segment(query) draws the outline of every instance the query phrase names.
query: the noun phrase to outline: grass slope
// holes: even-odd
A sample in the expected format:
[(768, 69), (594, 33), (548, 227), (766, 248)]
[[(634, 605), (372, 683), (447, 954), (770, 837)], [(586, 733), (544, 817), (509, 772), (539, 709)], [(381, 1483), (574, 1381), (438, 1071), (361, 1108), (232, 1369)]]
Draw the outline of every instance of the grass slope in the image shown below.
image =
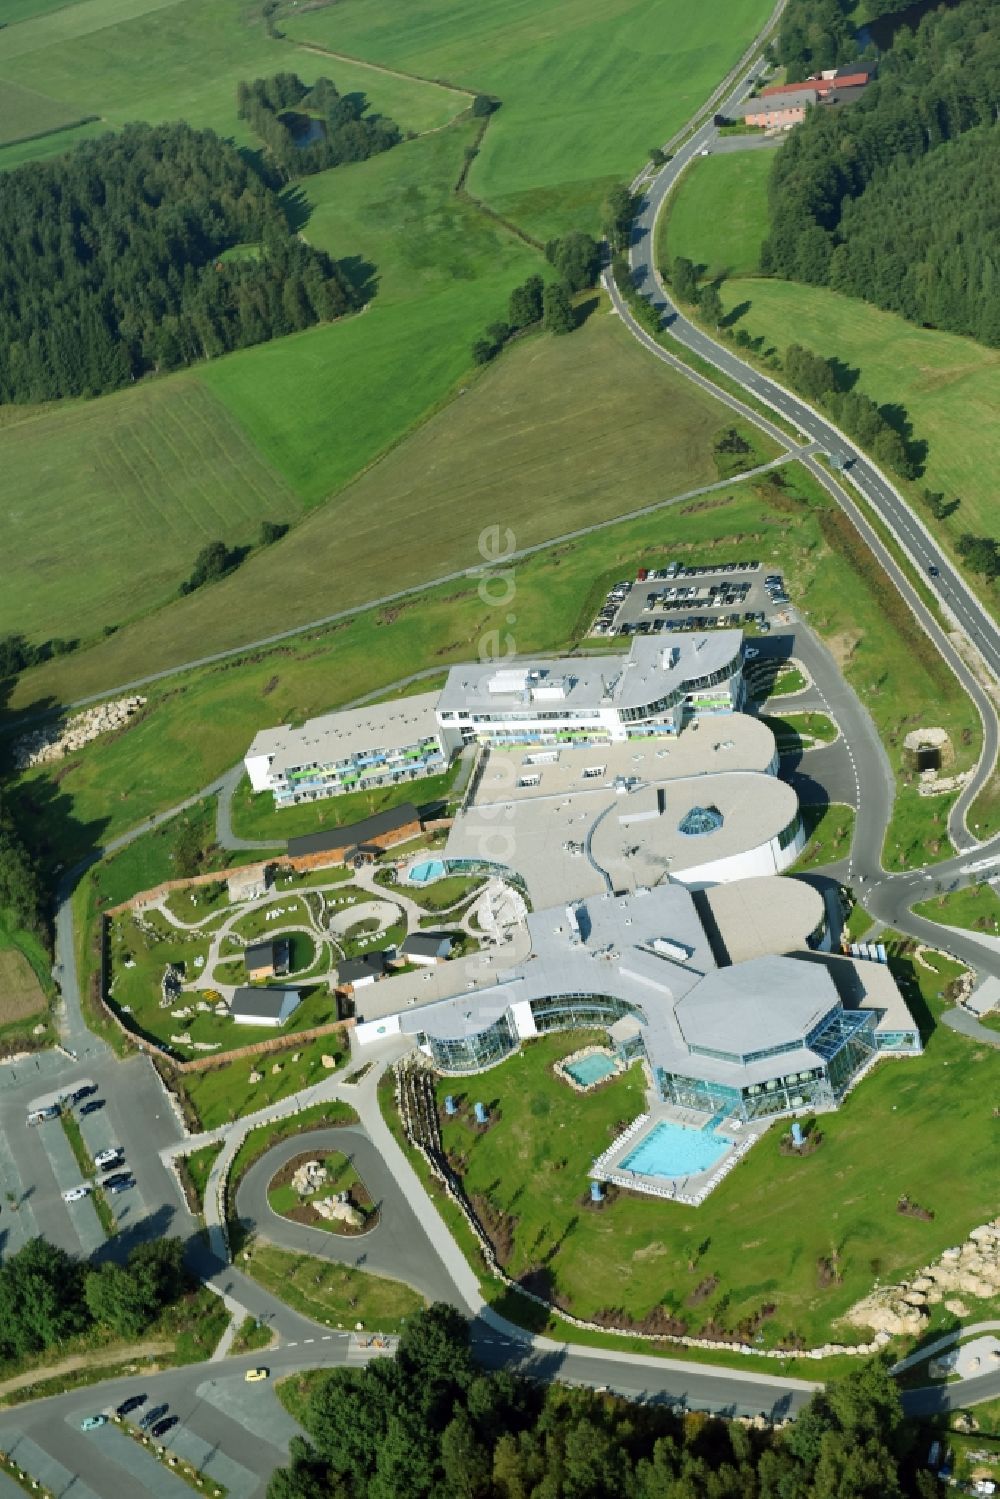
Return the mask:
[(542, 239), (572, 227), (595, 228), (602, 197), (610, 181), (632, 176), (646, 150), (674, 132), (704, 100), (770, 13), (767, 0), (729, 0), (723, 26), (715, 9), (673, 0), (416, 0), (387, 0), (375, 7), (364, 0), (346, 0), (342, 4), (282, 19), (290, 37), (495, 94), (503, 102), (471, 172), (469, 189)]
[(904, 406), (916, 437), (928, 443), (925, 485), (962, 501), (949, 521), (931, 523), (935, 532), (951, 543), (965, 530), (1000, 538), (1000, 527), (992, 477), (1000, 466), (1000, 425), (995, 420), (1000, 401), (1000, 353), (955, 335), (919, 328), (898, 317), (825, 289), (762, 279), (737, 279), (723, 285), (722, 296), (727, 310), (746, 301), (750, 305), (740, 323), (753, 337), (762, 336), (781, 351), (794, 341), (859, 371), (857, 386), (879, 403)]
[[(825, 1143), (807, 1159), (779, 1155), (780, 1122), (697, 1210), (622, 1193), (599, 1213), (587, 1211), (587, 1171), (594, 1156), (608, 1144), (618, 1125), (645, 1107), (639, 1070), (585, 1098), (575, 1094), (551, 1073), (551, 1062), (579, 1046), (579, 1036), (546, 1037), (488, 1074), (486, 1099), (494, 1122), (484, 1134), (470, 1127), (465, 1115), (444, 1124), (444, 1146), (466, 1160), (463, 1172), (469, 1190), (509, 1217), (514, 1246), (506, 1269), (516, 1277), (534, 1273), (547, 1278), (563, 1304), (582, 1317), (614, 1307), (640, 1319), (659, 1305), (687, 1319), (693, 1332), (713, 1320), (730, 1330), (768, 1305), (775, 1310), (762, 1327), (767, 1344), (797, 1333), (809, 1343), (826, 1341), (833, 1320), (880, 1278), (887, 1282), (922, 1265), (995, 1211), (991, 1090), (983, 1050), (937, 1026), (922, 1058), (886, 1063), (860, 1085), (837, 1113), (819, 1120)], [(903, 1193), (935, 1210), (933, 1224), (898, 1215), (895, 1201)], [(842, 1280), (825, 1286), (820, 1262), (836, 1253)], [(440, 1082), (439, 1095), (457, 1092), (453, 1079)], [(700, 1297), (694, 1293), (713, 1276), (716, 1287)], [(961, 1071), (962, 1087), (955, 1088), (954, 1069)]]
[(993, 935), (1000, 935), (1000, 902), (995, 891), (989, 884), (985, 883), (943, 893), (913, 906), (914, 913), (935, 922)]
[(768, 149), (698, 158), (680, 181), (658, 226), (658, 263), (665, 266), (679, 256), (689, 258), (696, 266), (703, 265), (708, 275), (752, 275), (759, 270), (760, 249), (768, 230), (766, 185), (775, 154)]
[(0, 603), (0, 633), (17, 629), (34, 638), (71, 633), (84, 637), (172, 597), (203, 543), (221, 536), (231, 545), (255, 542), (261, 519), (295, 520), (301, 508), (293, 493), (249, 442), (225, 408), (197, 379), (187, 373), (122, 392), (103, 401), (65, 405), (0, 429), (0, 466), (5, 476), (0, 508), (6, 547), (19, 564), (8, 571)]
[[(233, 578), (176, 603), (87, 652), (22, 677), (15, 695), (46, 692), (72, 697), (278, 630), (481, 560), (477, 542), (484, 523), (511, 527), (520, 547), (677, 493), (714, 478), (710, 441), (729, 422), (723, 408), (647, 357), (612, 318), (598, 313), (568, 338), (532, 337), (513, 347), (463, 395), (333, 502), (317, 511), (283, 541), (247, 563)], [(382, 310), (376, 305), (361, 318), (217, 362), (202, 377), (237, 410), (260, 412), (260, 430), (274, 412), (273, 442), (261, 442), (277, 466), (299, 460), (302, 482), (350, 418), (364, 433), (366, 417), (349, 364), (330, 361), (331, 334), (355, 337), (361, 368), (383, 347), (395, 415), (369, 410), (370, 450), (391, 440), (393, 421), (417, 420), (424, 402), (419, 387), (445, 364), (449, 381), (461, 374), (461, 355), (436, 342), (421, 365), (428, 303), (413, 302)], [(411, 333), (411, 365), (401, 364), (397, 337), (404, 328)], [(407, 671), (434, 664), (438, 640), (421, 660), (406, 652)], [(379, 685), (374, 676), (359, 679), (352, 696)], [(443, 293), (435, 302), (446, 317), (456, 299)], [(297, 449), (289, 425), (300, 414)]]

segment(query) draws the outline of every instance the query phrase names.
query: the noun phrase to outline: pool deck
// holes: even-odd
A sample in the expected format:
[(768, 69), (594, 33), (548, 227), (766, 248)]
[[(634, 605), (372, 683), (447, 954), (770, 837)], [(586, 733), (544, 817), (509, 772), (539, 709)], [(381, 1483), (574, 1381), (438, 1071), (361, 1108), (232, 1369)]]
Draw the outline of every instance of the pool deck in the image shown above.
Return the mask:
[(724, 1118), (717, 1127), (719, 1135), (729, 1136), (734, 1143), (706, 1170), (672, 1180), (624, 1168), (623, 1161), (659, 1123), (669, 1123), (701, 1131), (709, 1119), (705, 1114), (658, 1101), (651, 1104), (649, 1112), (638, 1117), (607, 1151), (594, 1162), (590, 1174), (594, 1178), (625, 1188), (690, 1206), (698, 1206), (721, 1182), (747, 1153), (766, 1130), (770, 1121), (760, 1121), (749, 1124)]

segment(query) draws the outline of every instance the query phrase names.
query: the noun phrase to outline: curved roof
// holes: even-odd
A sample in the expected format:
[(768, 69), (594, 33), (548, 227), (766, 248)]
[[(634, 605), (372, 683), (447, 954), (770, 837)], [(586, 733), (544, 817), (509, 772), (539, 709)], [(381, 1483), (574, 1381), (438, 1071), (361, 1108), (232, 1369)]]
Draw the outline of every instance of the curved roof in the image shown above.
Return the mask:
[(838, 992), (826, 968), (778, 956), (764, 956), (707, 974), (689, 993), (679, 1000), (674, 1012), (687, 1047), (724, 1051), (745, 1058), (755, 1052), (801, 1042), (839, 1002)]

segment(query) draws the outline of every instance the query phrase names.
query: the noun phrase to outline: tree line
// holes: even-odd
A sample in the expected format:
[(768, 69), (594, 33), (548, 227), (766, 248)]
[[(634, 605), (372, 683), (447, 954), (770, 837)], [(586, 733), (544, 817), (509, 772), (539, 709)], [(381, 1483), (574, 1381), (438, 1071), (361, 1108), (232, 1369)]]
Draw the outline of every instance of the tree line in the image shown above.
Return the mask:
[(556, 279), (546, 282), (536, 273), (510, 293), (507, 320), (490, 323), (473, 345), (472, 354), (476, 364), (488, 364), (514, 336), (530, 327), (539, 325), (546, 331), (561, 335), (572, 331), (578, 325), (571, 298), (577, 293), (595, 284), (601, 265), (601, 248), (591, 235), (579, 231), (573, 231), (563, 237), (550, 240), (545, 247), (546, 258), (556, 273)]
[(369, 106), (364, 94), (340, 94), (331, 80), (321, 76), (310, 89), (294, 72), (286, 71), (265, 79), (241, 80), (237, 86), (237, 111), (264, 143), (267, 151), (285, 177), (309, 175), (347, 163), (361, 161), (395, 146), (403, 138), (400, 129), (392, 119), (368, 113)]
[(5, 909), (11, 913), (15, 926), (47, 939), (48, 930), (46, 894), (38, 863), (21, 836), (14, 818), (5, 804), (0, 789), (0, 909)]
[(1000, 92), (1000, 36), (992, 0), (962, 0), (956, 7), (928, 12), (915, 33), (903, 27), (880, 63), (880, 74), (863, 99), (845, 110), (813, 109), (776, 156), (769, 182), (770, 230), (760, 258), (763, 272), (831, 288), (866, 300), (922, 324), (971, 335), (992, 346), (1000, 345), (1000, 262), (996, 203), (1000, 200), (1000, 129), (995, 120)]
[(293, 1439), (290, 1464), (272, 1475), (267, 1499), (901, 1499), (905, 1494), (931, 1499), (942, 1491), (932, 1473), (919, 1467), (914, 1431), (904, 1423), (898, 1392), (883, 1362), (871, 1361), (816, 1396), (786, 1430), (757, 1429), (695, 1413), (677, 1415), (664, 1405), (627, 1403), (586, 1390), (544, 1385), (504, 1372), (485, 1372), (472, 1363), (467, 1322), (453, 1309), (438, 1304), (408, 1321), (395, 1359), (377, 1359), (364, 1368), (337, 1368), (313, 1382), (303, 1421), (309, 1440)]
[(151, 370), (169, 370), (279, 336), (353, 310), (358, 300), (347, 278), (328, 256), (291, 235), (275, 191), (233, 146), (210, 132), (177, 123), (155, 126), (138, 124), (81, 145), (67, 155), (0, 175), (0, 402), (33, 402), (71, 396), (93, 396), (119, 387)]
[(853, 24), (854, 0), (788, 0), (781, 22), (775, 45), (776, 58), (785, 67), (787, 82), (800, 81), (826, 69), (832, 69), (857, 58), (859, 51)]
[(123, 1265), (107, 1262), (95, 1267), (80, 1261), (44, 1239), (36, 1236), (0, 1265), (0, 1359), (11, 1360), (59, 1348), (68, 1339), (103, 1325), (122, 1338), (138, 1338), (166, 1306), (175, 1303), (191, 1286), (182, 1262), (183, 1246), (177, 1238), (159, 1239), (134, 1247)]

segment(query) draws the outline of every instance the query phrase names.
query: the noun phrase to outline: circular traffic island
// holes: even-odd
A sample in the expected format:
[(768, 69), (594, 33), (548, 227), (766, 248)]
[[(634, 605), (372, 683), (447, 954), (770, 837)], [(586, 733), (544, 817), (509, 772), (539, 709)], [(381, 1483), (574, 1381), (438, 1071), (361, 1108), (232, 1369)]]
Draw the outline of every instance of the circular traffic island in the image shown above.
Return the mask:
[(372, 1229), (378, 1221), (378, 1208), (348, 1155), (336, 1151), (319, 1154), (308, 1152), (291, 1157), (272, 1177), (267, 1190), (268, 1204), (274, 1213), (298, 1223), (347, 1236), (356, 1236)]

